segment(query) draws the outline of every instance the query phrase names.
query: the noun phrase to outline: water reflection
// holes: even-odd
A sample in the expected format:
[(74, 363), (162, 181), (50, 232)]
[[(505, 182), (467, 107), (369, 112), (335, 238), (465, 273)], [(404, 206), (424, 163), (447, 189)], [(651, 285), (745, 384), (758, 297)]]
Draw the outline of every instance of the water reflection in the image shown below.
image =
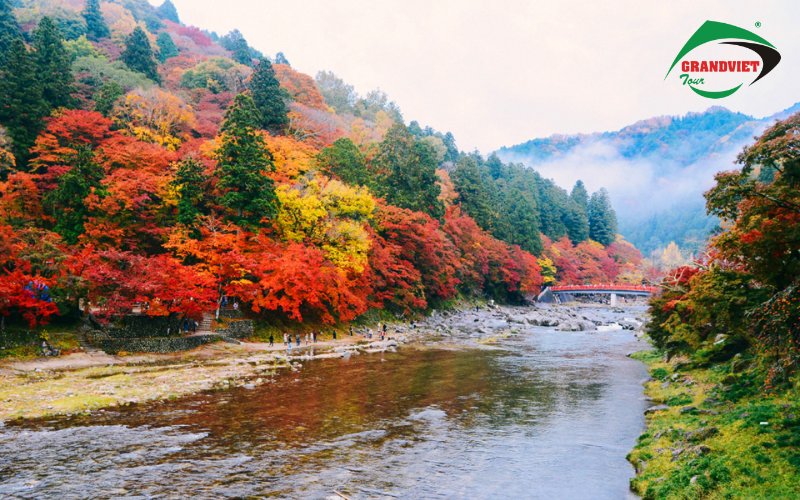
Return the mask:
[(625, 495), (631, 470), (623, 458), (641, 429), (641, 366), (623, 356), (635, 342), (627, 332), (565, 334), (544, 329), (504, 340), (500, 350), (403, 350), (397, 353), (308, 362), (299, 373), (283, 373), (264, 386), (199, 395), (172, 402), (150, 404), (74, 418), (25, 423), (0, 430), (0, 494), (30, 498), (52, 495), (107, 497), (132, 495), (163, 496), (234, 497), (257, 495), (322, 498), (337, 491), (351, 498), (390, 496), (418, 497), (519, 497), (618, 498)]

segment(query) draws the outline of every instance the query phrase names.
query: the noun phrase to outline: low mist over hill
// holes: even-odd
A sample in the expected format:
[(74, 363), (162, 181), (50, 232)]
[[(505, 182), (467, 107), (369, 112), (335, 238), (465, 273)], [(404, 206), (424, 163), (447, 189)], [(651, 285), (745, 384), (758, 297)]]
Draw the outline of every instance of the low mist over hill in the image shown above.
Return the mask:
[(608, 190), (618, 214), (621, 233), (645, 253), (665, 246), (673, 240), (683, 249), (697, 250), (716, 226), (716, 221), (706, 215), (702, 193), (712, 186), (714, 172), (731, 169), (739, 152), (769, 125), (799, 110), (799, 103), (786, 110), (760, 119), (716, 106), (702, 113), (690, 113), (681, 117), (664, 116), (643, 120), (614, 132), (573, 135), (555, 135), (500, 149), (497, 154), (505, 161), (522, 162), (567, 188), (580, 178), (591, 191), (605, 186)]

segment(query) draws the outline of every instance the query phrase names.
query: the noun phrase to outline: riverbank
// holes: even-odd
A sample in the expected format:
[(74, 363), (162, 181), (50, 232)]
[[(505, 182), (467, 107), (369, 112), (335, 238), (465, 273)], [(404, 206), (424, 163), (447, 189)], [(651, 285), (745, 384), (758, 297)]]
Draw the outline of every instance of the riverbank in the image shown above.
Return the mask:
[[(21, 361), (5, 360), (0, 363), (0, 421), (75, 414), (148, 401), (172, 399), (209, 390), (252, 386), (271, 383), (280, 371), (299, 369), (304, 360), (331, 357), (344, 357), (392, 350), (403, 345), (421, 348), (434, 344), (438, 347), (469, 347), (488, 348), (500, 338), (512, 334), (524, 326), (544, 326), (563, 331), (580, 331), (606, 326), (621, 309), (595, 308), (598, 312), (588, 316), (581, 307), (560, 306), (554, 307), (482, 307), (448, 311), (436, 311), (419, 323), (391, 325), (387, 341), (365, 338), (360, 330), (355, 336), (345, 335), (334, 341), (330, 339), (306, 346), (304, 341), (289, 354), (281, 342), (272, 347), (262, 342), (244, 342), (240, 344), (219, 343), (176, 354), (147, 354), (115, 356), (97, 352), (72, 354), (60, 357)], [(633, 329), (642, 321), (632, 316), (620, 326)]]
[(797, 386), (768, 393), (763, 390), (763, 380), (747, 360), (739, 359), (705, 368), (692, 367), (685, 359), (675, 358), (668, 362), (656, 351), (645, 351), (632, 356), (647, 364), (652, 378), (646, 385), (645, 392), (654, 405), (647, 411), (647, 428), (628, 457), (638, 473), (631, 483), (632, 490), (645, 498), (795, 498), (800, 488), (800, 391)]

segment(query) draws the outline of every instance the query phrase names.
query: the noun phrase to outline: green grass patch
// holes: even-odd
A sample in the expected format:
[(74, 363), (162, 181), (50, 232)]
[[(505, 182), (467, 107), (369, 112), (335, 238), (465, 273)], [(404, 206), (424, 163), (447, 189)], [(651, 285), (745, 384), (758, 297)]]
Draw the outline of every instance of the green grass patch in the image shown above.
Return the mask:
[(800, 487), (800, 391), (797, 384), (781, 391), (768, 393), (762, 390), (763, 378), (756, 369), (738, 373), (734, 372), (738, 360), (705, 368), (689, 365), (683, 360), (677, 359), (667, 363), (658, 352), (633, 355), (648, 365), (653, 380), (646, 383), (646, 394), (656, 403), (666, 403), (670, 409), (647, 415), (647, 428), (627, 457), (638, 473), (631, 483), (631, 488), (645, 499), (796, 498)]

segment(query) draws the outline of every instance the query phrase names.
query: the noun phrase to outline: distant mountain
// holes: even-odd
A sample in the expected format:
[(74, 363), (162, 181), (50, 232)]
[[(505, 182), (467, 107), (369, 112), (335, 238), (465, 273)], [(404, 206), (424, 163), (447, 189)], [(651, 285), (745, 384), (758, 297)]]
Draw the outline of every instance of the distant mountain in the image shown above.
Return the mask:
[(680, 117), (664, 116), (642, 120), (617, 131), (574, 135), (558, 135), (535, 139), (513, 146), (502, 148), (496, 152), (504, 160), (524, 163), (566, 188), (581, 178), (591, 190), (608, 187), (618, 214), (622, 234), (646, 253), (663, 247), (673, 240), (685, 249), (694, 250), (701, 248), (709, 233), (716, 227), (716, 221), (706, 215), (702, 193), (712, 185), (714, 173), (733, 168), (737, 153), (772, 123), (800, 111), (800, 102), (783, 111), (760, 119), (717, 106), (700, 113), (689, 113)]

